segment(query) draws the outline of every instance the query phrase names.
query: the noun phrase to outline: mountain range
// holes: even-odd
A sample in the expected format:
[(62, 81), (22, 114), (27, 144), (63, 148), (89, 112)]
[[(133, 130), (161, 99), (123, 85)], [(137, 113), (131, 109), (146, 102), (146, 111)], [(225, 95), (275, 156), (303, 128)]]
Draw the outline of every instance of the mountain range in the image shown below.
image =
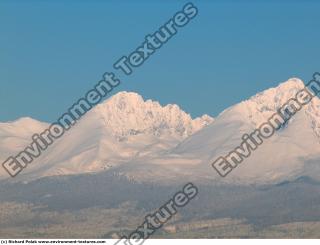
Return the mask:
[[(304, 87), (303, 82), (296, 78), (292, 78), (275, 88), (271, 88), (260, 93), (227, 109), (215, 118), (206, 115), (193, 119), (177, 105), (171, 104), (163, 106), (153, 100), (144, 100), (139, 94), (131, 92), (120, 92), (97, 106), (90, 111), (70, 130), (45, 151), (42, 155), (28, 166), (15, 181), (28, 181), (50, 176), (61, 176), (83, 174), (92, 174), (107, 171), (111, 171), (137, 181), (168, 182), (178, 182), (185, 179), (207, 183), (258, 184), (280, 183), (306, 176), (316, 180), (320, 180), (320, 167), (318, 163), (320, 158), (320, 101), (317, 97), (292, 118), (285, 127), (278, 131), (226, 178), (221, 178), (211, 166), (213, 160), (228, 153), (240, 144), (242, 135), (252, 131), (264, 122), (290, 99), (295, 97), (298, 90)], [(0, 123), (0, 160), (4, 161), (8, 156), (16, 154), (31, 142), (31, 136), (35, 133), (39, 133), (50, 125), (30, 118), (22, 118), (12, 122)], [(7, 173), (1, 168), (0, 175), (1, 179), (8, 179)]]

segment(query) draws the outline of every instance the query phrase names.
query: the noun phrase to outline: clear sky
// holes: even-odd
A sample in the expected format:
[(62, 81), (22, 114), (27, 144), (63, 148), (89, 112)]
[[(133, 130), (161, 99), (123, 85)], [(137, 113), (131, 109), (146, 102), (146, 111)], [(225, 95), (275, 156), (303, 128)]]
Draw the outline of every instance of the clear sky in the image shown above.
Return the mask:
[[(309, 80), (314, 72), (320, 70), (320, 19), (319, 15), (320, 1), (196, 1), (192, 1), (199, 9), (199, 15), (193, 20), (130, 76), (121, 75), (122, 84), (117, 88), (117, 92), (122, 90), (139, 92), (143, 97), (160, 101), (161, 104), (176, 103), (193, 116), (197, 116), (206, 113), (215, 116), (227, 107), (292, 77), (298, 77), (304, 80)], [(107, 71), (114, 71), (112, 66), (115, 61), (134, 50), (144, 41), (145, 35), (153, 33), (183, 7), (187, 1), (73, 1), (69, 0), (47, 1), (11, 1), (0, 0), (0, 121), (14, 120), (23, 116), (28, 116), (44, 121), (54, 121), (101, 79), (101, 75)]]

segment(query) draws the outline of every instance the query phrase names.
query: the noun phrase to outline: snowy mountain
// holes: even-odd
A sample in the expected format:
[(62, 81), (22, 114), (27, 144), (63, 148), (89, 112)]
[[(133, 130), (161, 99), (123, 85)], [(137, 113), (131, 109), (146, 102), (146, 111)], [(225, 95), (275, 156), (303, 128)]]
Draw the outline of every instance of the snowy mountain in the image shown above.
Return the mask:
[[(120, 92), (91, 110), (70, 130), (60, 139), (51, 146), (37, 159), (26, 168), (21, 175), (25, 178), (35, 178), (53, 175), (79, 174), (90, 172), (97, 172), (108, 169), (138, 157), (158, 155), (173, 147), (187, 137), (211, 123), (213, 119), (206, 115), (199, 118), (193, 119), (176, 105), (167, 105), (163, 107), (159, 103), (150, 100), (144, 101), (142, 97), (136, 93)], [(42, 132), (49, 125), (29, 118), (23, 118), (13, 122), (0, 124), (0, 160), (4, 161), (10, 154), (15, 155), (30, 143), (32, 134)], [(3, 178), (8, 176), (1, 168), (0, 173)]]
[(170, 104), (163, 107), (157, 102), (150, 100), (144, 101), (142, 97), (136, 93), (120, 92), (104, 103), (97, 106), (94, 111), (102, 117), (106, 125), (112, 132), (113, 136), (119, 139), (126, 139), (130, 136), (144, 134), (153, 135), (158, 137), (165, 136), (172, 136), (181, 139), (188, 137), (205, 126), (211, 123), (214, 120), (206, 114), (200, 118), (192, 119), (190, 115), (181, 110), (178, 105)]
[[(139, 181), (179, 182), (187, 179), (197, 181), (215, 183), (250, 184), (259, 184), (278, 183), (306, 176), (320, 181), (320, 109), (320, 98), (315, 98), (291, 119), (286, 126), (269, 138), (229, 175), (225, 178), (221, 178), (210, 165), (220, 156), (225, 156), (241, 143), (241, 138), (243, 134), (252, 132), (263, 123), (297, 93), (304, 85), (301, 80), (294, 78), (280, 84), (277, 88), (271, 88), (225, 110), (214, 120), (208, 115), (193, 119), (176, 105), (162, 106), (158, 103), (150, 100), (144, 101), (142, 97), (135, 93), (121, 92), (97, 106), (84, 116), (79, 122), (26, 169), (18, 179), (32, 179), (45, 176), (58, 175), (79, 174), (92, 172), (113, 171)], [(31, 133), (40, 132), (48, 125), (27, 118), (13, 122), (0, 124), (0, 160), (5, 160), (9, 154), (15, 154), (29, 143)], [(2, 170), (1, 175), (7, 176)]]

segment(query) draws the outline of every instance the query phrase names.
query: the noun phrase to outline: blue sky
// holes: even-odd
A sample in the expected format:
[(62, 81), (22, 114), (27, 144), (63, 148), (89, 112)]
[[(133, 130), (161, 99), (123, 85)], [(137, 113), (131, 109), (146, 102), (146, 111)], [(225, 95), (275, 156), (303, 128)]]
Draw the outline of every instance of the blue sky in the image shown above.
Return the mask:
[[(319, 14), (320, 4), (314, 1), (198, 1), (192, 1), (199, 8), (199, 14), (173, 38), (159, 50), (130, 76), (124, 76), (118, 71), (114, 72), (122, 79), (122, 84), (117, 88), (117, 92), (122, 90), (139, 92), (143, 97), (158, 100), (161, 104), (176, 103), (193, 116), (198, 116), (205, 113), (215, 116), (227, 107), (292, 77), (298, 77), (306, 81), (310, 79), (313, 73), (320, 70), (320, 34), (319, 30), (320, 22)], [(83, 1), (8, 1), (0, 0), (0, 121), (14, 120), (23, 116), (28, 116), (44, 121), (54, 121), (99, 80), (104, 72), (115, 70), (111, 67), (115, 61), (135, 50), (144, 40), (145, 35), (153, 33), (183, 7), (187, 1)]]

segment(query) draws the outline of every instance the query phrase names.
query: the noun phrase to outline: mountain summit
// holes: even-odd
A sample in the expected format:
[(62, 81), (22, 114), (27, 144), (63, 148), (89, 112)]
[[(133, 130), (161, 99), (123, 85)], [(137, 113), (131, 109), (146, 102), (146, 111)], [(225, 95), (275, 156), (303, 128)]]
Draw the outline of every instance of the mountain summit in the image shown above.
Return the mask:
[(161, 106), (158, 102), (150, 100), (145, 101), (139, 94), (131, 92), (120, 92), (96, 107), (95, 112), (99, 113), (105, 122), (107, 127), (110, 129), (115, 137), (122, 138), (130, 137), (131, 135), (146, 134), (151, 134), (156, 136), (169, 135), (177, 137), (182, 139), (191, 135), (200, 129), (209, 124), (214, 120), (207, 115), (193, 120), (190, 115), (181, 110), (178, 105), (172, 104)]

